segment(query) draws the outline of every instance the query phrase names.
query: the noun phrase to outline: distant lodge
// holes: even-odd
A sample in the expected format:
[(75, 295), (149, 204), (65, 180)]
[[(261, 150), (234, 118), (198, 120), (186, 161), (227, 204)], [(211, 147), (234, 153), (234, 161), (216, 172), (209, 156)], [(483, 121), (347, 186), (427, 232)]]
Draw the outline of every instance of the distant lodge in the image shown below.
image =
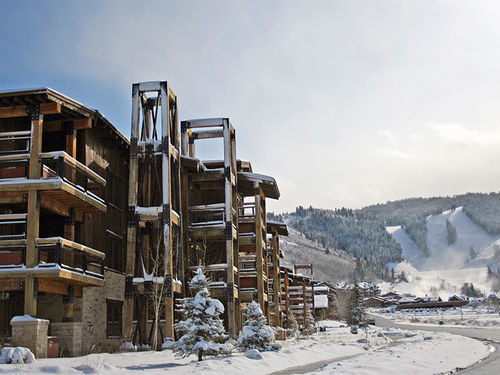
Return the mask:
[[(236, 159), (236, 131), (228, 117), (180, 121), (176, 96), (167, 82), (147, 82), (132, 85), (131, 139), (125, 137), (98, 111), (89, 108), (49, 88), (0, 92), (0, 336), (4, 342), (31, 348), (37, 357), (64, 355), (77, 356), (96, 350), (116, 350), (127, 340), (143, 347), (151, 344), (156, 329), (160, 338), (175, 338), (174, 323), (183, 318), (179, 299), (191, 296), (189, 282), (199, 265), (209, 277), (211, 294), (222, 301), (225, 307), (224, 321), (230, 336), (236, 337), (242, 326), (242, 308), (252, 300), (259, 302), (269, 323), (274, 327), (288, 328), (292, 314), (301, 327), (307, 327), (307, 314), (324, 314), (333, 297), (330, 286), (313, 281), (311, 265), (297, 265), (292, 268), (280, 264), (279, 237), (289, 235), (286, 224), (266, 220), (267, 199), (279, 199), (280, 193), (274, 177), (253, 172), (250, 162)], [(208, 139), (220, 139), (221, 160), (200, 160), (195, 146)], [(153, 327), (155, 312), (158, 302), (161, 326)]]
[(463, 297), (455, 296), (450, 297), (448, 301), (444, 301), (439, 297), (416, 297), (408, 294), (403, 295), (393, 292), (389, 292), (378, 296), (371, 296), (363, 300), (366, 307), (378, 307), (395, 306), (396, 310), (411, 309), (447, 308), (458, 307), (464, 306), (470, 302)]

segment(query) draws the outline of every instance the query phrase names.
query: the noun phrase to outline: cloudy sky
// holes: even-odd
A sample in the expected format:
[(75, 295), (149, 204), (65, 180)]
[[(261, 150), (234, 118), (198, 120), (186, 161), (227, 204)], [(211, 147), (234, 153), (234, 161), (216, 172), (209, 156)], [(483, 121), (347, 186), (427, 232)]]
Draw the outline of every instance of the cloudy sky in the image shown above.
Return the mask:
[[(38, 1), (0, 1), (2, 53), (0, 59), (0, 89), (48, 86), (102, 112), (128, 137), (130, 131), (131, 83), (141, 81), (168, 80), (178, 96), (181, 119), (205, 117), (230, 117), (237, 131), (238, 158), (252, 161), (254, 171), (275, 176), (283, 197), (277, 202), (269, 202), (268, 210), (291, 211), (297, 205), (331, 208), (344, 206), (355, 208), (374, 203), (416, 196), (452, 195), (471, 191), (488, 192), (500, 190), (500, 4), (495, 1), (272, 1), (172, 1), (150, 2), (114, 1), (76, 2)], [(219, 156), (206, 149), (207, 157)]]

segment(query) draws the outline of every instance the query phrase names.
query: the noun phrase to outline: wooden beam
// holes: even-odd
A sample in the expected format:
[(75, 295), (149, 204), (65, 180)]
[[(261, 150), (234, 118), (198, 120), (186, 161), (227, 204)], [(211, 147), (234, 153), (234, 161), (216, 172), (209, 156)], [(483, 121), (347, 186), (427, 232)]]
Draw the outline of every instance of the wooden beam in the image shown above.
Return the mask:
[(41, 198), (40, 202), (42, 207), (46, 208), (55, 213), (62, 216), (69, 216), (69, 210), (67, 206), (59, 200), (55, 199), (48, 195), (43, 192), (40, 193), (41, 197)]
[(92, 119), (90, 118), (83, 118), (81, 119), (75, 119), (74, 121), (74, 125), (75, 129), (81, 130), (84, 129), (88, 129), (92, 128)]
[(0, 280), (0, 291), (18, 291), (23, 289), (23, 284), (22, 286), (23, 279), (7, 279), (3, 280)]
[(38, 279), (38, 291), (53, 294), (59, 294), (63, 295), (67, 294), (68, 285), (63, 283), (53, 281), (46, 279)]
[(0, 204), (8, 204), (21, 203), (25, 200), (23, 200), (23, 196), (25, 192), (19, 191), (21, 192), (2, 192), (2, 194), (0, 194)]
[[(0, 107), (0, 118), (4, 118), (23, 117), (28, 116), (27, 109), (27, 105), (15, 105), (17, 106)], [(61, 113), (61, 105), (58, 103), (40, 103), (40, 114), (54, 114)]]
[(61, 131), (62, 129), (62, 124), (68, 122), (72, 123), (74, 128), (78, 130), (87, 129), (92, 128), (92, 119), (88, 117), (83, 118), (64, 120), (56, 120), (48, 121), (44, 122), (44, 132)]

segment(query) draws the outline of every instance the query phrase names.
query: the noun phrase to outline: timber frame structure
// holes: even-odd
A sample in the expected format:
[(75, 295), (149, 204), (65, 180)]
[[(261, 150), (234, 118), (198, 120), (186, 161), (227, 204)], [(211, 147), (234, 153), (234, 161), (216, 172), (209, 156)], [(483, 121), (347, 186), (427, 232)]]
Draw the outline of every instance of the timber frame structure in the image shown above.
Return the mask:
[[(169, 338), (176, 339), (174, 323), (183, 318), (179, 299), (192, 296), (188, 285), (197, 267), (202, 267), (210, 281), (210, 293), (225, 305), (224, 323), (231, 337), (236, 338), (242, 326), (242, 307), (254, 300), (259, 303), (270, 325), (286, 328), (293, 313), (305, 328), (307, 309), (314, 308), (312, 277), (304, 276), (279, 263), (283, 255), (279, 246), (279, 236), (288, 235), (287, 224), (266, 220), (266, 199), (279, 199), (280, 193), (275, 178), (253, 172), (250, 162), (236, 159), (236, 132), (230, 120), (224, 117), (179, 121), (178, 100), (167, 81), (137, 83), (132, 85), (131, 137), (129, 142), (102, 114), (48, 88), (0, 93), (0, 336), (7, 340), (12, 333), (9, 323), (12, 316), (26, 314), (49, 321), (48, 333), (61, 339), (61, 346), (67, 355), (81, 355), (97, 344), (114, 351), (127, 340), (144, 348)], [(205, 139), (221, 139), (223, 159), (219, 160), (202, 160), (197, 156), (196, 145)]]
[[(2, 296), (0, 303), (0, 336), (7, 337), (12, 333), (9, 323), (11, 316), (26, 314), (51, 321), (50, 334), (61, 337), (61, 346), (68, 355), (81, 355), (84, 350), (98, 341), (106, 345), (112, 335), (106, 335), (106, 316), (94, 314), (95, 301), (99, 301), (101, 311), (109, 299), (119, 303), (120, 286), (115, 293), (108, 293), (107, 280), (115, 280), (121, 285), (123, 277), (120, 273), (124, 258), (122, 250), (126, 217), (123, 211), (124, 196), (121, 192), (121, 182), (128, 173), (128, 140), (101, 114), (49, 88), (0, 92), (0, 289)], [(93, 327), (103, 327), (99, 332), (93, 332)], [(74, 343), (73, 335), (81, 338)], [(116, 329), (113, 334), (121, 333), (121, 329)]]
[[(137, 83), (132, 86), (132, 108), (129, 185), (128, 194), (128, 211), (126, 285), (125, 318), (125, 336), (143, 345), (151, 343), (153, 325), (147, 337), (150, 303), (154, 309), (164, 309), (164, 332), (167, 337), (173, 338), (174, 292), (178, 283), (174, 283), (174, 263), (179, 259), (181, 229), (180, 212), (180, 155), (179, 122), (177, 108), (177, 99), (168, 82), (155, 82)], [(135, 307), (137, 324), (132, 334), (134, 306)], [(163, 330), (159, 327), (160, 337), (163, 337)]]

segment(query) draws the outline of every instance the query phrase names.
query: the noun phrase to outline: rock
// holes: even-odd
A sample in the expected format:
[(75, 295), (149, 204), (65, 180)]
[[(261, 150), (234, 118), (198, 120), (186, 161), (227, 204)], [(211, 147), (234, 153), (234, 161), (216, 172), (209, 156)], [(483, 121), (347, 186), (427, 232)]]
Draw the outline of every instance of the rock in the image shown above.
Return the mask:
[(162, 350), (165, 349), (170, 349), (174, 343), (174, 340), (171, 338), (165, 338), (161, 348)]
[(263, 359), (263, 357), (261, 353), (256, 349), (252, 349), (245, 352), (245, 357), (250, 358), (248, 359), (253, 359), (258, 360)]

